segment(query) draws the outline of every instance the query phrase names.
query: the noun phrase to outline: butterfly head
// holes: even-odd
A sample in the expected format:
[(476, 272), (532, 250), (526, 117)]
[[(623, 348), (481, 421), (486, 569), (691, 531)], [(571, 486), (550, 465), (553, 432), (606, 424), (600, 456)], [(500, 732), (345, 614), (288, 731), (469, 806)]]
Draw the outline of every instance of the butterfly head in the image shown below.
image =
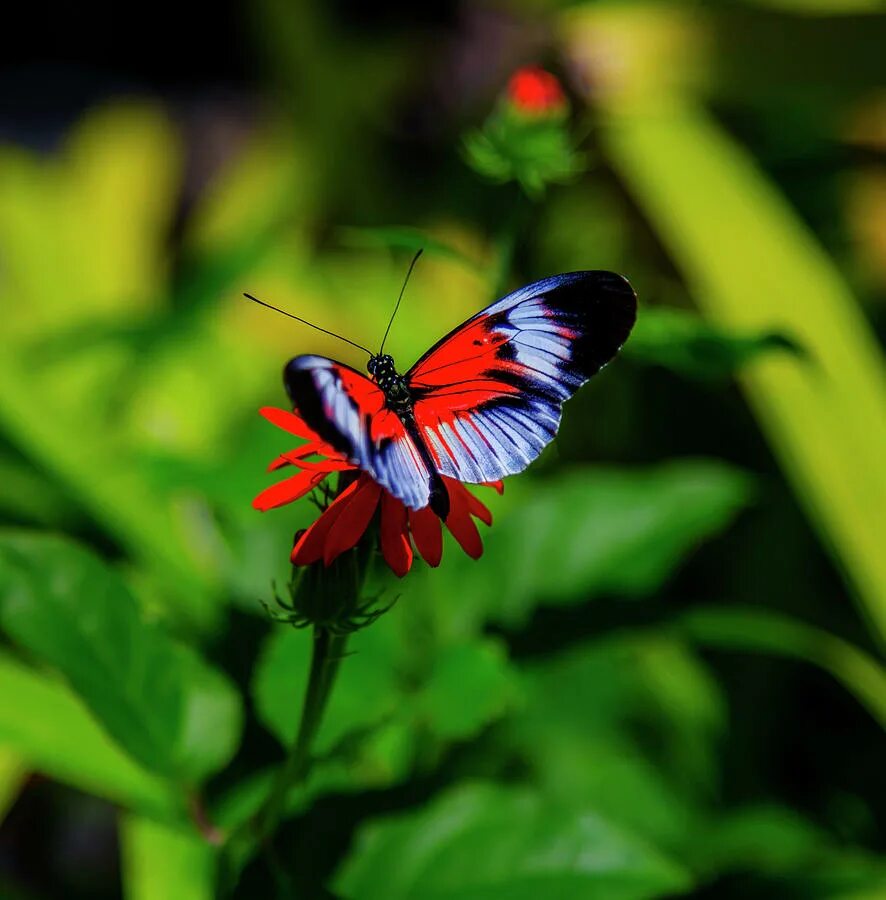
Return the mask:
[(390, 355), (384, 354), (370, 356), (367, 366), (369, 373), (375, 377), (376, 381), (380, 384), (396, 376), (397, 374), (393, 358)]

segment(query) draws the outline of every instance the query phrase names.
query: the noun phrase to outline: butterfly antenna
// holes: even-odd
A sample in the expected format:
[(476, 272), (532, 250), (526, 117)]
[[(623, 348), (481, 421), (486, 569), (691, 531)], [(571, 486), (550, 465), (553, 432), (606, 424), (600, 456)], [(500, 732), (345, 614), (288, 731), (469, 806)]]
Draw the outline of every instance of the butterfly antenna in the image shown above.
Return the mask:
[(378, 355), (383, 353), (384, 346), (394, 320), (398, 310), (411, 274), (419, 258), (423, 252), (423, 248), (416, 252), (410, 264), (405, 278), (395, 307), (384, 335)]
[(371, 357), (373, 356), (372, 352), (367, 348), (340, 335), (325, 329), (284, 310), (263, 301), (248, 293), (244, 292), (243, 296), (248, 299), (260, 305), (275, 311), (293, 319), (314, 329), (345, 342), (365, 352)]

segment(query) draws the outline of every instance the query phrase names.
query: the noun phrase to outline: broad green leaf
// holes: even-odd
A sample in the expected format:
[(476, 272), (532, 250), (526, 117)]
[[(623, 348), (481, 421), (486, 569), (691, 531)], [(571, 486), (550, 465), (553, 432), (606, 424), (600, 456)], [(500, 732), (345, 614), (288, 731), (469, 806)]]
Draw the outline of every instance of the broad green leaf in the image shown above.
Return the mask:
[(0, 746), (28, 760), (32, 769), (87, 792), (135, 808), (147, 810), (159, 815), (167, 815), (182, 804), (164, 780), (148, 772), (136, 763), (111, 740), (78, 698), (60, 682), (37, 673), (8, 656), (0, 655), (0, 694), (4, 699), (0, 707)]
[(677, 630), (690, 640), (709, 646), (784, 656), (812, 663), (827, 671), (864, 705), (873, 717), (886, 727), (886, 671), (880, 663), (848, 642), (822, 630), (773, 611), (750, 607), (710, 607), (692, 610), (677, 621)]
[(145, 622), (121, 578), (96, 557), (66, 539), (37, 534), (9, 533), (0, 536), (0, 624), (17, 643), (62, 673), (108, 731), (136, 760), (151, 769), (183, 781), (194, 781), (221, 767), (233, 754), (239, 738), (242, 713), (238, 693), (222, 674), (212, 669), (191, 650), (170, 640), (158, 627)]
[(739, 333), (774, 331), (792, 336), (813, 363), (784, 354), (767, 354), (745, 368), (740, 377), (752, 406), (798, 496), (855, 588), (865, 613), (880, 636), (886, 635), (886, 564), (881, 529), (874, 527), (886, 506), (886, 365), (877, 338), (837, 267), (793, 209), (746, 152), (694, 99), (678, 95), (664, 96), (650, 78), (645, 93), (629, 106), (620, 106), (613, 96), (602, 118), (601, 141), (612, 164), (625, 181), (685, 277), (689, 290), (714, 325)]
[(749, 476), (731, 467), (714, 461), (682, 460), (645, 470), (578, 469), (530, 484), (523, 502), (509, 502), (507, 513), (492, 527), (481, 566), (467, 560), (447, 561), (444, 580), (433, 574), (427, 581), (448, 604), (486, 612), (492, 618), (512, 626), (522, 623), (535, 605), (570, 605), (604, 593), (633, 597), (644, 596), (656, 590), (689, 552), (704, 540), (724, 529), (749, 501), (751, 494)]
[[(539, 772), (537, 778), (559, 792), (586, 789), (588, 799), (603, 804), (602, 811), (609, 812), (613, 797), (589, 761), (598, 755), (609, 768), (607, 743), (629, 758), (646, 759), (652, 768), (688, 796), (708, 797), (717, 783), (719, 742), (725, 730), (726, 706), (718, 685), (694, 653), (681, 641), (654, 633), (617, 633), (602, 640), (582, 642), (552, 658), (540, 660), (527, 666), (524, 681), (525, 705), (507, 726)], [(571, 742), (588, 754), (587, 769), (583, 770), (581, 755), (574, 756), (571, 774), (556, 768), (562, 751), (564, 765), (569, 762), (566, 744)], [(640, 771), (625, 772), (656, 806), (655, 786), (639, 784), (639, 780), (651, 781)], [(637, 812), (625, 803), (623, 812), (630, 817)], [(662, 828), (668, 830), (668, 815), (662, 816)], [(630, 821), (632, 826), (642, 831), (644, 825)], [(617, 806), (611, 814), (621, 816)]]
[(192, 829), (175, 828), (135, 814), (124, 814), (120, 822), (120, 836), (122, 859), (123, 892), (126, 900), (211, 900), (214, 896), (214, 848), (203, 838), (194, 833)]
[(531, 790), (478, 784), (461, 786), (440, 797), (422, 810), (362, 827), (353, 850), (335, 878), (335, 889), (349, 900), (527, 900), (561, 897), (577, 900), (634, 900), (666, 896), (689, 887), (690, 875), (651, 846), (608, 822), (592, 809), (549, 803)]
[(774, 351), (788, 351), (796, 354), (801, 352), (787, 337), (774, 332), (751, 334), (734, 334), (710, 324), (695, 314), (675, 309), (647, 309), (639, 318), (624, 351), (627, 355), (643, 362), (662, 365), (684, 375), (704, 380), (720, 379), (731, 375), (743, 365), (763, 353)]
[(415, 709), (419, 722), (426, 725), (443, 738), (459, 740), (470, 738), (489, 722), (501, 717), (513, 701), (515, 694), (514, 674), (509, 670), (506, 652), (499, 643), (489, 640), (478, 640), (451, 645), (443, 649), (435, 660), (429, 678), (415, 699)]
[(163, 584), (164, 613), (205, 627), (219, 611), (211, 587), (214, 577), (208, 572), (207, 533), (212, 529), (201, 519), (206, 510), (183, 503), (174, 508), (150, 489), (133, 465), (133, 454), (115, 446), (112, 440), (98, 439), (96, 424), (82, 422), (68, 411), (60, 413), (32, 389), (24, 367), (11, 361), (0, 363), (0, 429), (30, 461), (60, 484), (132, 557)]
[[(315, 744), (315, 751), (321, 755), (331, 749), (349, 733), (378, 724), (397, 710), (399, 698), (396, 674), (397, 635), (392, 626), (393, 617), (383, 616), (370, 627), (358, 631), (349, 639), (346, 657), (341, 662), (335, 684)], [(312, 635), (309, 630), (280, 626), (271, 635), (264, 648), (255, 673), (252, 688), (258, 717), (288, 747), (295, 737), (309, 672)]]

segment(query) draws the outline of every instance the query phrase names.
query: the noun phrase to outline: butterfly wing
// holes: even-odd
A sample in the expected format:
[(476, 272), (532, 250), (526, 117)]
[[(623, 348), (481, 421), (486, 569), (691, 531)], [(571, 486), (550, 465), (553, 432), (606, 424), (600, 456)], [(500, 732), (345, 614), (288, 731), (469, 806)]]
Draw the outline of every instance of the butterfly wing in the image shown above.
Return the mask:
[(442, 474), (470, 483), (493, 481), (524, 470), (553, 438), (559, 426), (563, 402), (613, 358), (630, 333), (636, 317), (636, 295), (625, 278), (607, 271), (584, 271), (553, 276), (519, 289), (477, 314), (432, 347), (407, 373), (417, 426)]
[(373, 381), (348, 366), (320, 356), (304, 355), (293, 358), (284, 369), (284, 383), (294, 405), (307, 424), (335, 449), (345, 454), (351, 462), (370, 474), (375, 481), (412, 509), (419, 509), (430, 504), (438, 507), (442, 482), (426, 449), (414, 440), (397, 414), (386, 408), (384, 394)]

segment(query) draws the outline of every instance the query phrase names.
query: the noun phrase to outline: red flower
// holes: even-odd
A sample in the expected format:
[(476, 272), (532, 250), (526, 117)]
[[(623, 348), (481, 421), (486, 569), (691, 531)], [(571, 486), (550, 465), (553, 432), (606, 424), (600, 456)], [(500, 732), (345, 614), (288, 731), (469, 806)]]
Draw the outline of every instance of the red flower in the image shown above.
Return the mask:
[(539, 67), (522, 67), (514, 73), (508, 83), (507, 94), (514, 107), (526, 114), (535, 115), (563, 111), (567, 101), (559, 80), (551, 73)]
[[(294, 565), (307, 565), (322, 560), (327, 567), (340, 555), (355, 546), (379, 511), (380, 548), (388, 566), (401, 578), (410, 570), (413, 559), (413, 544), (427, 564), (436, 567), (442, 558), (442, 529), (440, 520), (429, 507), (416, 511), (407, 509), (404, 504), (372, 480), (368, 474), (361, 472), (328, 506), (311, 526), (297, 537), (291, 556)], [(307, 441), (299, 447), (280, 456), (269, 465), (269, 472), (291, 464), (299, 469), (298, 473), (262, 491), (253, 501), (254, 508), (265, 511), (299, 499), (321, 484), (333, 472), (359, 472), (357, 468), (309, 428), (298, 415), (281, 409), (266, 407), (259, 412), (273, 424)], [(467, 555), (476, 559), (483, 553), (482, 540), (472, 516), (491, 526), (492, 514), (462, 483), (444, 476), (450, 499), (450, 512), (445, 525)], [(503, 488), (501, 481), (489, 484), (501, 494)]]

